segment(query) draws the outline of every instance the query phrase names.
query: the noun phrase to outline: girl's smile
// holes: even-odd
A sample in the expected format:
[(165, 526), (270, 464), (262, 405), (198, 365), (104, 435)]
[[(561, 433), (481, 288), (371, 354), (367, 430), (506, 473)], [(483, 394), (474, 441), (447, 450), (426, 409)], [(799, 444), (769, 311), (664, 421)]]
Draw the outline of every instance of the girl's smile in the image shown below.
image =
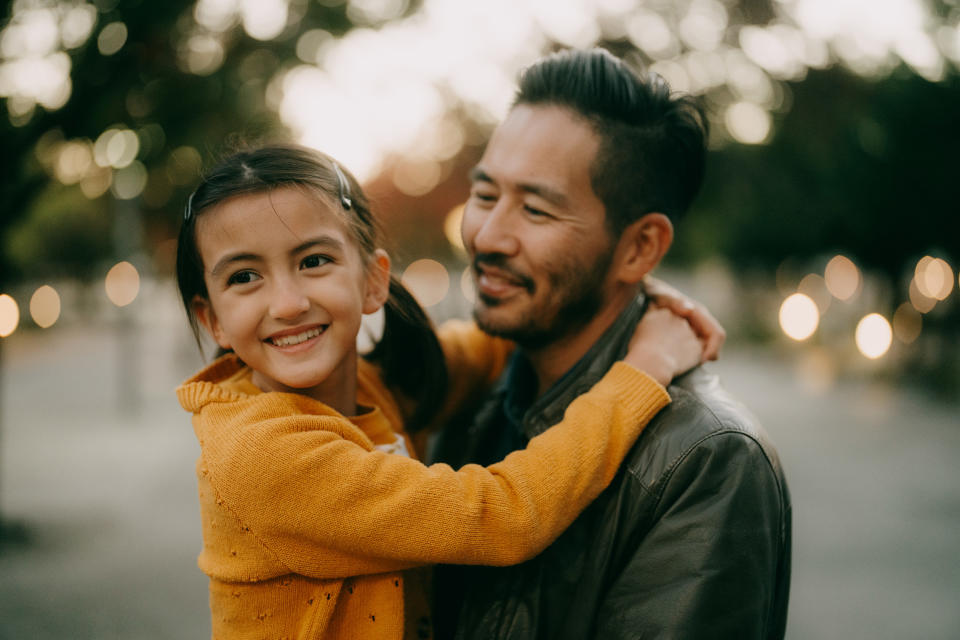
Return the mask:
[(364, 260), (336, 205), (314, 191), (300, 187), (282, 187), (272, 190), (233, 197), (210, 209), (197, 222), (197, 246), (203, 262), (208, 298), (198, 297), (193, 304), (199, 319), (222, 348), (231, 349), (254, 371), (253, 381), (264, 391), (294, 391), (311, 396), (349, 415), (354, 409), (356, 376), (356, 339), (363, 314), (376, 311), (386, 299), (390, 260), (379, 250), (371, 261)]
[(306, 345), (304, 348), (309, 348), (316, 342), (313, 338), (318, 338), (326, 329), (328, 325), (320, 325), (309, 328), (303, 329), (296, 329), (280, 332), (272, 336), (268, 337), (265, 341), (278, 348), (290, 351), (295, 347)]

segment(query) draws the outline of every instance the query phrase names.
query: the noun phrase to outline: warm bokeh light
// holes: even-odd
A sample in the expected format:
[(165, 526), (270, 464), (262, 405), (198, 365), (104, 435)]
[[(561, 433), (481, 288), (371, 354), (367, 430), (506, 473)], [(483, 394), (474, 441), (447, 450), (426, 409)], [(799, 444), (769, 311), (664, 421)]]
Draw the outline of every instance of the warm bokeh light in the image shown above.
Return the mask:
[(113, 180), (113, 173), (112, 169), (93, 166), (91, 171), (84, 176), (80, 183), (80, 188), (84, 196), (92, 200), (97, 198), (107, 192), (112, 184)]
[(47, 328), (55, 324), (60, 315), (61, 309), (61, 305), (60, 296), (54, 288), (48, 285), (45, 285), (38, 288), (32, 296), (29, 304), (30, 314), (36, 324), (42, 328)]
[(439, 163), (431, 160), (419, 161), (404, 160), (398, 163), (393, 170), (393, 182), (399, 191), (407, 195), (415, 197), (427, 194), (437, 186), (442, 176), (442, 168)]
[(814, 301), (808, 296), (802, 293), (795, 293), (784, 300), (780, 308), (779, 319), (781, 328), (788, 337), (798, 341), (806, 340), (815, 332), (819, 323), (819, 311)]
[(112, 193), (117, 199), (124, 200), (134, 199), (141, 194), (147, 185), (148, 175), (146, 167), (140, 161), (134, 161), (133, 163), (115, 172), (111, 188)]
[(446, 267), (434, 260), (428, 259), (420, 259), (410, 264), (404, 272), (402, 279), (403, 284), (410, 290), (423, 307), (431, 307), (442, 301), (448, 294), (450, 283), (450, 278)]
[(804, 294), (812, 299), (816, 305), (820, 314), (825, 313), (831, 304), (832, 298), (825, 281), (824, 278), (816, 274), (806, 274), (797, 285), (796, 292)]
[(15, 300), (7, 294), (2, 294), (0, 297), (0, 338), (5, 338), (12, 334), (16, 329), (19, 323), (19, 308)]
[(922, 293), (920, 289), (916, 278), (912, 278), (909, 287), (909, 298), (912, 305), (919, 313), (928, 313), (936, 306), (937, 302), (936, 298), (929, 297)]
[(892, 341), (892, 330), (888, 321), (881, 314), (873, 313), (862, 318), (856, 327), (855, 340), (859, 350), (866, 358), (876, 359), (884, 355), (890, 348)]
[(105, 56), (109, 56), (115, 54), (123, 47), (127, 40), (128, 36), (128, 30), (125, 24), (121, 22), (113, 22), (105, 26), (101, 31), (97, 39), (98, 48), (101, 54)]
[(102, 167), (111, 167), (119, 169), (129, 166), (136, 158), (140, 150), (140, 139), (134, 131), (124, 128), (109, 128), (99, 136), (93, 146), (93, 156), (96, 164)]
[(832, 258), (826, 266), (824, 273), (827, 288), (833, 296), (840, 300), (847, 300), (853, 296), (859, 288), (861, 279), (859, 270), (851, 260), (843, 255), (837, 255)]
[(953, 269), (944, 259), (925, 256), (917, 263), (914, 276), (919, 290), (924, 296), (941, 301), (946, 299), (953, 290)]
[(739, 142), (746, 144), (760, 144), (766, 141), (772, 126), (772, 121), (769, 113), (758, 105), (748, 102), (738, 102), (729, 106), (725, 112), (724, 121), (729, 133)]
[(461, 235), (461, 227), (464, 210), (464, 205), (461, 204), (450, 210), (447, 215), (444, 222), (444, 233), (449, 243), (459, 251), (465, 251), (465, 247)]
[(140, 277), (138, 271), (131, 263), (123, 261), (111, 268), (105, 279), (105, 287), (107, 295), (111, 302), (119, 307), (127, 306), (135, 300), (139, 292), (140, 284)]
[(53, 166), (54, 174), (59, 181), (67, 185), (75, 184), (81, 181), (87, 174), (93, 163), (93, 156), (90, 143), (85, 140), (74, 140), (62, 144), (59, 148)]
[(915, 309), (911, 303), (905, 302), (899, 306), (894, 315), (892, 321), (894, 335), (904, 344), (910, 344), (918, 338), (922, 330), (922, 315)]

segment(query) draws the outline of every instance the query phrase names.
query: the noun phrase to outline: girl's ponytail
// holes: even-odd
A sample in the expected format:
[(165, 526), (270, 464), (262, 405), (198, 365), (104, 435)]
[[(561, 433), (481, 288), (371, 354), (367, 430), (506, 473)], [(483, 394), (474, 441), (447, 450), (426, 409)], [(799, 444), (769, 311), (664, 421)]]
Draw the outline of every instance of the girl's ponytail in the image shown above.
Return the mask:
[(384, 306), (384, 324), (383, 335), (372, 351), (364, 357), (380, 366), (384, 381), (389, 388), (400, 391), (415, 404), (416, 409), (407, 419), (407, 431), (412, 433), (426, 426), (441, 405), (446, 392), (447, 376), (444, 355), (429, 318), (410, 292), (391, 273), (389, 287), (389, 297)]

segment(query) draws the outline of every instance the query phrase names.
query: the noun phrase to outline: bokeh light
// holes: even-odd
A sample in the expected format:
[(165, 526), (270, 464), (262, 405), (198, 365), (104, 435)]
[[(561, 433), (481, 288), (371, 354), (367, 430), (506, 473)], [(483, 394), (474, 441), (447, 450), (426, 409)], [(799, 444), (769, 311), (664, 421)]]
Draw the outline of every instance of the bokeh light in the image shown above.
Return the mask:
[(840, 300), (848, 300), (856, 293), (860, 285), (861, 279), (859, 270), (850, 259), (842, 255), (836, 255), (826, 265), (824, 276), (827, 288), (833, 296)]
[(890, 348), (892, 341), (892, 330), (889, 322), (881, 315), (874, 312), (861, 319), (856, 328), (855, 339), (859, 351), (867, 358), (876, 359), (884, 355)]
[(71, 185), (80, 182), (87, 174), (93, 163), (93, 155), (90, 143), (85, 140), (73, 140), (59, 146), (53, 165), (54, 175), (62, 184)]
[(146, 186), (148, 178), (148, 173), (145, 166), (141, 162), (136, 161), (131, 164), (116, 172), (111, 187), (111, 191), (116, 198), (122, 200), (129, 200), (135, 198), (141, 194)]
[(935, 298), (926, 296), (920, 289), (916, 278), (912, 278), (909, 287), (909, 298), (912, 305), (919, 313), (928, 313), (936, 306), (937, 302)]
[(465, 205), (461, 204), (450, 210), (444, 220), (444, 234), (450, 244), (459, 251), (465, 251), (461, 233), (461, 227)]
[(124, 128), (111, 127), (102, 133), (93, 145), (93, 156), (96, 164), (102, 167), (124, 168), (131, 164), (138, 155), (140, 147), (140, 140), (134, 131)]
[(953, 290), (953, 271), (950, 265), (944, 259), (925, 256), (917, 264), (914, 277), (918, 289), (924, 296), (941, 301), (946, 299)]
[(814, 301), (808, 296), (802, 293), (795, 293), (784, 300), (780, 308), (779, 315), (780, 326), (787, 336), (797, 341), (803, 341), (810, 337), (816, 330), (819, 323), (819, 311)]
[(107, 274), (105, 281), (105, 287), (107, 295), (111, 302), (119, 307), (127, 306), (135, 300), (139, 292), (140, 284), (140, 277), (138, 271), (131, 263), (124, 261), (113, 266)]
[(772, 121), (769, 113), (758, 105), (748, 102), (738, 102), (729, 106), (725, 112), (724, 121), (729, 132), (734, 139), (745, 144), (760, 144), (766, 141), (772, 126)]
[(16, 329), (19, 323), (19, 308), (15, 300), (7, 294), (2, 294), (0, 297), (0, 338), (5, 338), (12, 334)]
[(284, 0), (240, 0), (243, 29), (254, 39), (265, 41), (274, 39), (282, 33), (287, 23), (288, 13), (288, 3)]
[(825, 313), (831, 304), (832, 299), (831, 294), (823, 277), (812, 273), (804, 276), (797, 286), (796, 291), (806, 295), (814, 301), (820, 314)]
[(431, 160), (418, 161), (404, 160), (397, 163), (393, 170), (393, 182), (399, 191), (407, 195), (415, 197), (425, 195), (434, 189), (440, 181), (442, 176), (442, 168), (439, 163)]
[(40, 328), (47, 328), (55, 324), (60, 315), (61, 309), (61, 303), (60, 296), (54, 288), (48, 285), (43, 285), (36, 290), (32, 296), (29, 305), (30, 313), (33, 320)]
[(128, 30), (125, 24), (121, 22), (114, 22), (107, 25), (103, 28), (98, 36), (97, 41), (98, 48), (101, 54), (105, 56), (109, 56), (115, 54), (123, 47), (127, 40), (128, 34)]
[(442, 301), (448, 294), (450, 283), (450, 278), (446, 267), (433, 259), (420, 259), (410, 264), (404, 272), (402, 279), (403, 284), (409, 289), (423, 307), (431, 307)]
[(894, 314), (892, 321), (894, 335), (904, 344), (911, 344), (918, 338), (922, 330), (922, 315), (915, 309), (911, 303), (905, 302), (898, 307)]

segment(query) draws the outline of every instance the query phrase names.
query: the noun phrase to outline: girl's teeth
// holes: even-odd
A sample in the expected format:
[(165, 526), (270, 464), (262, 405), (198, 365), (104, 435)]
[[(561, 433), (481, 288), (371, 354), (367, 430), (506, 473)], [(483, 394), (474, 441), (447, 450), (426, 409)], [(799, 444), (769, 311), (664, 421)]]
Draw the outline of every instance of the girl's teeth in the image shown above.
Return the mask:
[(320, 335), (321, 331), (318, 327), (298, 334), (280, 337), (272, 339), (274, 344), (282, 347), (295, 345), (304, 342), (309, 339)]

